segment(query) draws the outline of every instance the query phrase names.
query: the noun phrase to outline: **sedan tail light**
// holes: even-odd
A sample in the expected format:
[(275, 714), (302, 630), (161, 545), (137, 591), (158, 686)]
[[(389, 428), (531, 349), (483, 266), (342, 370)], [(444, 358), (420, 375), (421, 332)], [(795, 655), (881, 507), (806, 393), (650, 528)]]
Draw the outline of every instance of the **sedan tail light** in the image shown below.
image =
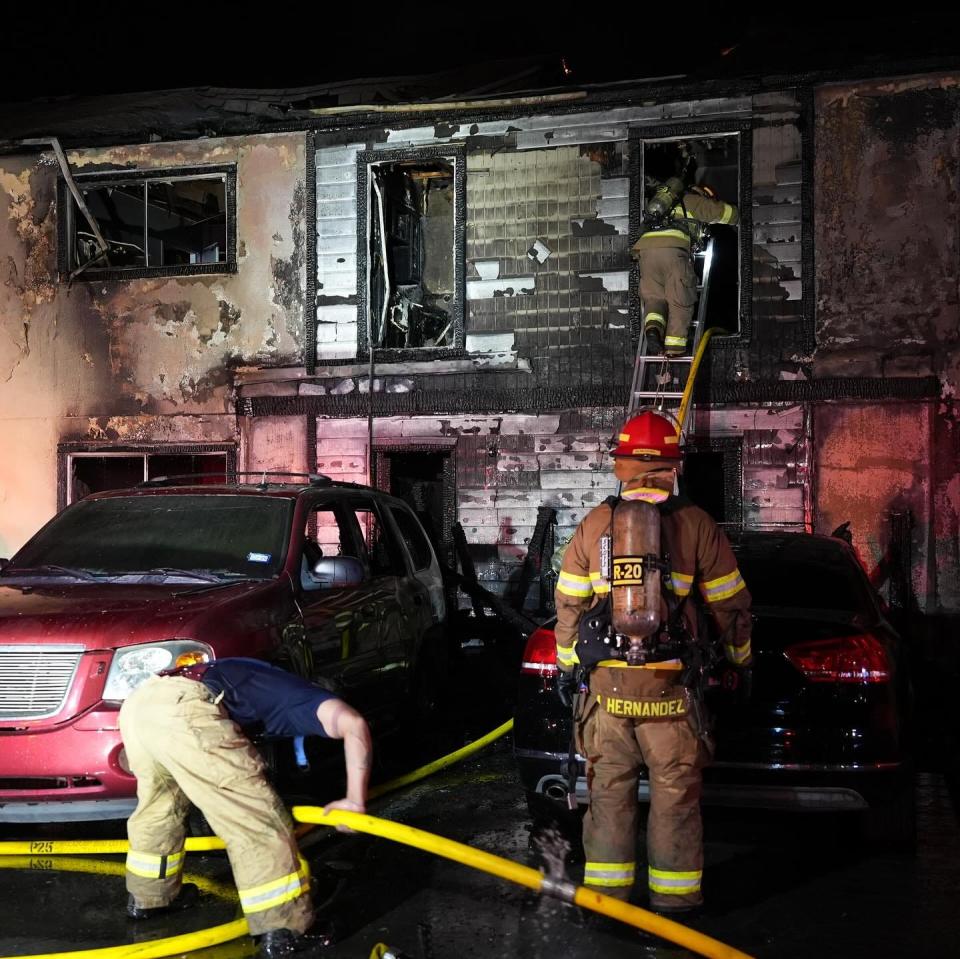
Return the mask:
[(883, 644), (871, 633), (799, 643), (785, 649), (786, 658), (811, 682), (855, 683), (877, 683), (888, 682), (891, 677), (890, 663)]
[(525, 647), (521, 668), (521, 673), (545, 676), (552, 676), (557, 672), (556, 659), (556, 644), (554, 630), (542, 627), (535, 630), (529, 637)]

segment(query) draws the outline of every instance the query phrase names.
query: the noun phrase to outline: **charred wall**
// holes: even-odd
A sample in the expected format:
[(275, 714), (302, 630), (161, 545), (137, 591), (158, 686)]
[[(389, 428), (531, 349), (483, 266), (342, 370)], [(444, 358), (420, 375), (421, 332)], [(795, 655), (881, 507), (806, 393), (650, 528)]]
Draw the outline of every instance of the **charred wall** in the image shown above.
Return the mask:
[(305, 136), (301, 134), (203, 140), (69, 152), (73, 172), (148, 170), (230, 164), (237, 170), (237, 272), (106, 280), (81, 275), (70, 284), (57, 270), (58, 166), (50, 153), (0, 158), (0, 406), (0, 442), (7, 454), (0, 460), (0, 555), (9, 555), (55, 511), (57, 500), (57, 443), (84, 441), (97, 445), (236, 441), (231, 378), (236, 366), (299, 363), (303, 352), (306, 240)]
[(888, 519), (891, 511), (910, 510), (917, 600), (924, 609), (956, 611), (960, 599), (960, 563), (958, 559), (960, 488), (956, 390), (960, 374), (958, 289), (960, 205), (957, 189), (960, 153), (960, 77), (935, 75), (825, 87), (817, 92), (816, 217), (817, 349), (814, 364), (815, 376), (937, 377), (941, 394), (929, 402), (825, 407), (818, 412), (815, 429), (819, 483), (818, 510), (825, 526), (839, 519), (851, 520), (856, 540), (874, 567), (888, 553), (891, 539)]

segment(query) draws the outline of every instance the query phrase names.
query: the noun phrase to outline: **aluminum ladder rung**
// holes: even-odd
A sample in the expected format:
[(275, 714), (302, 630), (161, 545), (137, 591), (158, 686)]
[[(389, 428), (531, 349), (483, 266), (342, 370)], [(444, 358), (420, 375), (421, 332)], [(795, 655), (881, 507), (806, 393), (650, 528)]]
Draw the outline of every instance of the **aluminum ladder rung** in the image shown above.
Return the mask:
[(633, 394), (635, 399), (673, 399), (680, 400), (683, 396), (683, 392), (674, 392), (648, 391), (638, 391)]

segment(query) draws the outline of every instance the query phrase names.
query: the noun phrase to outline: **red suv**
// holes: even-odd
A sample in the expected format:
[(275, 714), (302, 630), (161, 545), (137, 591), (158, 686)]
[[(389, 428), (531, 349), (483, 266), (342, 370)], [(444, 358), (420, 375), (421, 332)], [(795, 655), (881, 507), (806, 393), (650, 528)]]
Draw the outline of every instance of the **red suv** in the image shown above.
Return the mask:
[(11, 560), (0, 560), (0, 823), (125, 818), (135, 805), (135, 781), (126, 763), (117, 723), (120, 703), (141, 681), (200, 649), (213, 657), (242, 655), (268, 659), (331, 687), (367, 715), (373, 725), (393, 723), (422, 694), (444, 652), (445, 605), (443, 583), (436, 556), (416, 516), (404, 502), (367, 487), (311, 476), (295, 482), (257, 473), (260, 482), (217, 485), (175, 485), (159, 479), (133, 489), (93, 494), (53, 518)]

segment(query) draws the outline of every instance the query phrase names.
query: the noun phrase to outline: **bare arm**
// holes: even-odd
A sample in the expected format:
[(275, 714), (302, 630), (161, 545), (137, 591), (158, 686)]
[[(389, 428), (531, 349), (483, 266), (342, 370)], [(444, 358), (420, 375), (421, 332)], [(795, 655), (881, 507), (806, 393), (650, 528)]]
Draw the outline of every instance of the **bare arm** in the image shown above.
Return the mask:
[(327, 808), (337, 808), (364, 813), (372, 762), (372, 741), (367, 723), (359, 713), (340, 699), (327, 699), (317, 708), (317, 716), (329, 738), (343, 740), (347, 780), (347, 794), (344, 799), (327, 804)]

